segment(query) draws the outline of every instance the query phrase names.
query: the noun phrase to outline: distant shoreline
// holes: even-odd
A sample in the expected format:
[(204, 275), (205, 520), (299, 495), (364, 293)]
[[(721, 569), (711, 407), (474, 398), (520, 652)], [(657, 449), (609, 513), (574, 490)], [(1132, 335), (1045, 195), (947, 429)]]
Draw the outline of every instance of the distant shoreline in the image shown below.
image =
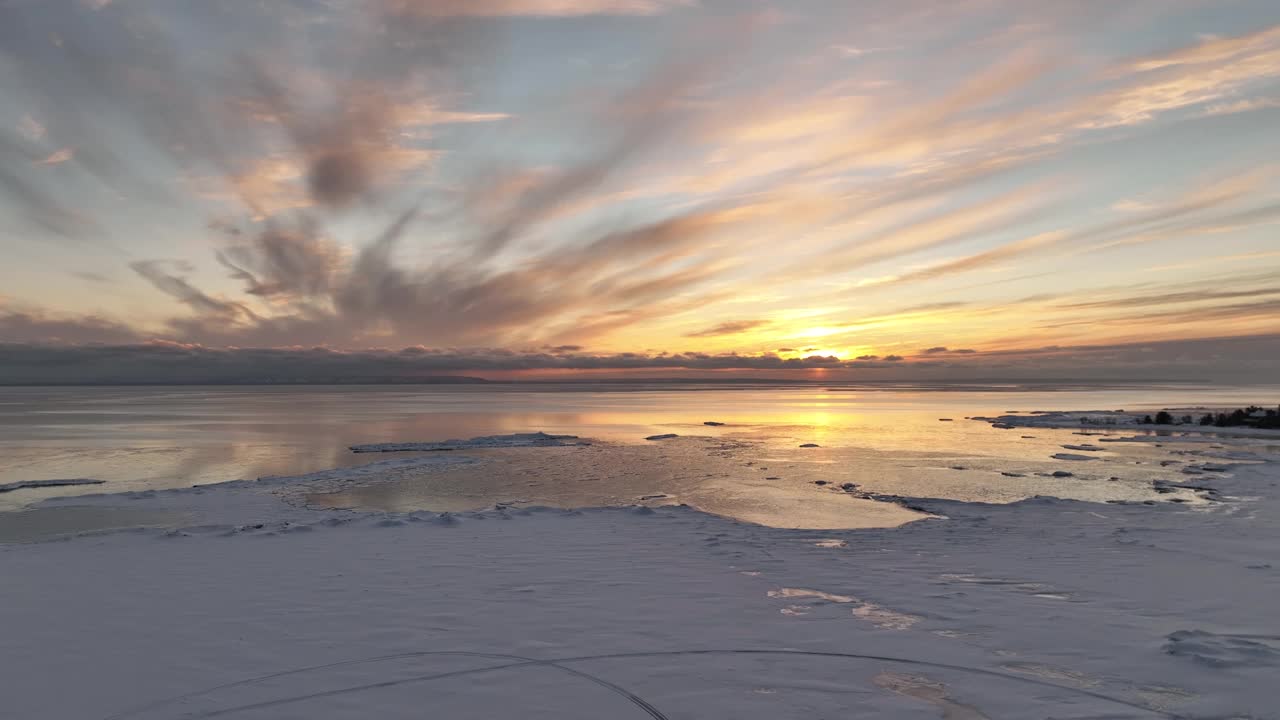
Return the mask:
[(10, 383), (0, 380), (0, 388), (131, 387), (344, 387), (377, 386), (486, 385), (552, 386), (557, 385), (745, 385), (788, 387), (793, 386), (843, 388), (886, 387), (936, 387), (940, 388), (1070, 386), (1074, 388), (1093, 386), (1100, 388), (1164, 385), (1206, 385), (1223, 387), (1253, 386), (1257, 383), (1224, 383), (1201, 379), (1110, 379), (1106, 380), (1071, 378), (1030, 379), (986, 378), (959, 380), (814, 380), (740, 377), (728, 378), (581, 378), (514, 380), (494, 380), (471, 376), (438, 376), (430, 378), (400, 379), (306, 380), (294, 381), (252, 380), (181, 382), (94, 382)]

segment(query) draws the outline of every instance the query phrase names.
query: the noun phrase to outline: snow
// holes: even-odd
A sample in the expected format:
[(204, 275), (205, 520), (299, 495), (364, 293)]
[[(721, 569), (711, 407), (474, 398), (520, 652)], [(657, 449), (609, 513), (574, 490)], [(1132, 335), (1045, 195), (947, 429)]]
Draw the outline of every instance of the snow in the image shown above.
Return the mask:
[[(1109, 430), (1114, 429), (1139, 430), (1158, 434), (1163, 437), (1174, 434), (1198, 434), (1231, 437), (1247, 437), (1280, 438), (1280, 430), (1246, 427), (1222, 427), (1187, 424), (1156, 425), (1142, 422), (1144, 417), (1153, 414), (1148, 412), (1128, 412), (1120, 410), (1088, 410), (1084, 411), (1036, 411), (1032, 414), (1008, 414), (995, 417), (973, 416), (972, 420), (990, 423), (993, 428), (1012, 429), (1021, 427), (1052, 428), (1068, 428)], [(1206, 408), (1169, 408), (1169, 412), (1179, 416), (1204, 412)]]
[(562, 509), (509, 507), (462, 513), (321, 511), (299, 501), (320, 487), (485, 467), (462, 455), (403, 457), (351, 469), (185, 489), (62, 499), (46, 506), (120, 508), (183, 515), (172, 527), (88, 533), (68, 540), (0, 546), (0, 573), (6, 618), (0, 653), (7, 660), (4, 717), (157, 720), (161, 718), (586, 718), (1046, 718), (1280, 718), (1273, 691), (1280, 656), (1280, 574), (1274, 567), (1280, 544), (1280, 466), (1272, 446), (1244, 445), (1208, 449), (1167, 437), (1165, 453), (1215, 453), (1212, 466), (1229, 472), (1203, 476), (1221, 500), (1198, 508), (1174, 504), (1106, 504), (1040, 497), (1004, 504), (909, 498), (935, 518), (891, 528), (824, 531), (773, 529), (680, 506)]

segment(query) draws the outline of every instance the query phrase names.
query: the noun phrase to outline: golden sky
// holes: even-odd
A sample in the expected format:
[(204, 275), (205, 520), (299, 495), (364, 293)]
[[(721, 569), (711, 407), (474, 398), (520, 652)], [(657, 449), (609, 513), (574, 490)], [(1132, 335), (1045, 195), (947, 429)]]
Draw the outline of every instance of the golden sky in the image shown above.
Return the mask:
[(144, 346), (225, 354), (229, 348), (321, 348), (315, 352), (453, 358), (421, 369), (490, 373), (689, 370), (892, 376), (904, 367), (989, 375), (1012, 363), (1056, 375), (1083, 368), (1136, 367), (1151, 350), (1192, 375), (1214, 367), (1216, 338), (1275, 340), (1280, 328), (1280, 6), (1269, 0), (1078, 2), (867, 0), (302, 0), (256, 4), (158, 0), (15, 0), (0, 9), (0, 351)]

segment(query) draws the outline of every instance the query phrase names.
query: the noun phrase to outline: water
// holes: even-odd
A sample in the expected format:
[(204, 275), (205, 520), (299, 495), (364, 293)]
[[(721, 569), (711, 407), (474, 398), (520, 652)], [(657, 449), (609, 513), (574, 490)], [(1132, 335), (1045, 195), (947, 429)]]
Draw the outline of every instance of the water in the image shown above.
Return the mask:
[[(0, 388), (0, 483), (59, 478), (96, 478), (106, 485), (17, 491), (0, 495), (0, 509), (15, 509), (52, 496), (174, 487), (272, 475), (290, 475), (377, 461), (382, 457), (349, 453), (348, 445), (384, 441), (426, 441), (539, 430), (634, 444), (653, 434), (708, 435), (765, 442), (777, 466), (793, 474), (853, 481), (879, 492), (1007, 501), (1031, 492), (1012, 481), (995, 489), (985, 475), (957, 474), (953, 465), (975, 470), (1040, 469), (1063, 438), (1028, 439), (962, 418), (1016, 410), (1148, 408), (1167, 406), (1234, 406), (1280, 400), (1279, 387), (1223, 387), (1188, 385), (1046, 386), (776, 386), (705, 384), (524, 385), (497, 384), (480, 386), (196, 387)], [(592, 499), (561, 484), (544, 492), (563, 505)], [(799, 442), (823, 445), (820, 453), (796, 453)], [(609, 497), (640, 495), (653, 488), (638, 486)], [(403, 496), (381, 501), (388, 508), (404, 508)], [(417, 507), (430, 501), (418, 486)], [(704, 426), (704, 420), (727, 423), (722, 427)], [(1146, 482), (1148, 471), (1130, 473)]]

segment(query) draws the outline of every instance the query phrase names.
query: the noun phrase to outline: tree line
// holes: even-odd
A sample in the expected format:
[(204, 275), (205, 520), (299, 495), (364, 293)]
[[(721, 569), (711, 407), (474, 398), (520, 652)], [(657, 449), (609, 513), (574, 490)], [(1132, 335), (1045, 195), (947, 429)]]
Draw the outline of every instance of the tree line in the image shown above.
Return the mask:
[(1238, 408), (1230, 412), (1206, 413), (1197, 420), (1191, 415), (1184, 415), (1177, 419), (1168, 411), (1159, 411), (1155, 416), (1147, 415), (1143, 417), (1141, 424), (1168, 425), (1197, 423), (1202, 426), (1229, 427), (1250, 427), (1272, 429), (1280, 429), (1280, 408), (1264, 408), (1254, 405), (1244, 408)]

